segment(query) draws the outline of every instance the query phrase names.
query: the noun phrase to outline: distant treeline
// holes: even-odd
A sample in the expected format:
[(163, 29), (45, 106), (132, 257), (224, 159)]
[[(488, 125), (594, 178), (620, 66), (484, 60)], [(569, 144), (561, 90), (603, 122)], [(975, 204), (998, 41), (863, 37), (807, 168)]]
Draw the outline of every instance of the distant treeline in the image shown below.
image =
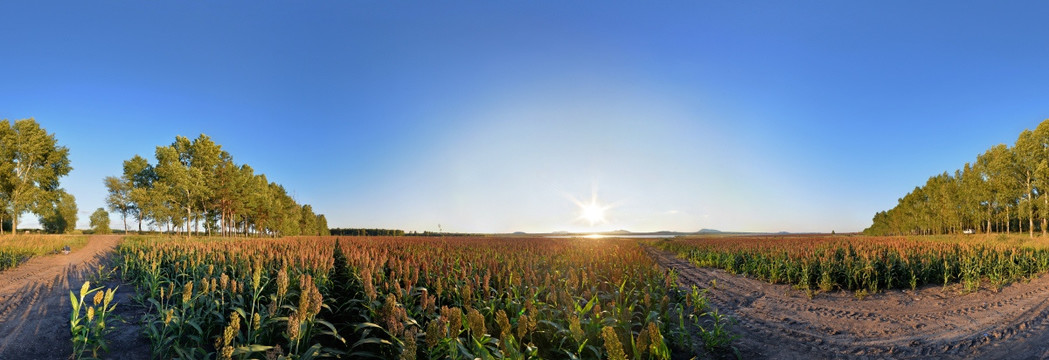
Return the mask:
[(481, 236), (480, 234), (464, 233), (434, 232), (426, 231), (420, 233), (415, 231), (409, 232), (405, 232), (404, 230), (392, 229), (376, 229), (354, 228), (331, 228), (329, 231), (330, 235), (335, 236), (436, 236), (445, 236), (449, 237), (462, 236)]
[(1034, 130), (1023, 130), (1013, 147), (1002, 144), (994, 146), (976, 158), (975, 162), (966, 164), (952, 174), (947, 172), (930, 177), (924, 186), (919, 186), (898, 200), (898, 204), (890, 210), (876, 213), (871, 227), (863, 231), (866, 235), (941, 234), (967, 232), (998, 232), (1027, 231), (1031, 237), (1037, 228), (1045, 235), (1049, 227), (1049, 120), (1045, 120)]
[(330, 235), (337, 236), (404, 236), (406, 231), (394, 229), (376, 229), (354, 228), (333, 228), (329, 229)]
[(486, 236), (485, 234), (469, 233), (462, 233), (440, 232), (436, 232), (426, 231), (419, 233), (413, 231), (413, 232), (408, 235), (415, 236), (430, 236), (451, 237), (455, 237), (478, 236)]

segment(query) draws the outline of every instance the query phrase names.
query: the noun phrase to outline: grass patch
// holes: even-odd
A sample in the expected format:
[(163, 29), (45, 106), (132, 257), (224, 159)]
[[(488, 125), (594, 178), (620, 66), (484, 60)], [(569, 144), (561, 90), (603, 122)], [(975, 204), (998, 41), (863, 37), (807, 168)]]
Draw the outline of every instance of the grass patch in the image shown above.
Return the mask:
[(82, 247), (88, 242), (88, 237), (83, 235), (5, 235), (0, 237), (0, 271), (15, 267), (35, 256), (59, 253), (65, 246), (69, 246), (73, 251)]

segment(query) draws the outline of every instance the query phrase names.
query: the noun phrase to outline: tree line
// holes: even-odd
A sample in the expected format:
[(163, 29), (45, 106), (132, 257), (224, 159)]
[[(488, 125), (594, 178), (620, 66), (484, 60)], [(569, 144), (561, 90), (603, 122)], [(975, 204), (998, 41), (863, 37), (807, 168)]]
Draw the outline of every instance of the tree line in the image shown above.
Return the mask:
[(951, 173), (947, 172), (930, 177), (924, 186), (919, 186), (900, 199), (895, 207), (875, 214), (872, 226), (864, 230), (864, 234), (877, 235), (931, 234), (951, 234), (965, 232), (1027, 232), (1032, 238), (1036, 230), (1045, 235), (1049, 229), (1049, 120), (1045, 120), (1033, 130), (1023, 130), (1013, 146), (1001, 144), (992, 147), (969, 163)]
[(55, 136), (41, 127), (33, 118), (12, 121), (5, 119), (0, 121), (0, 235), (7, 229), (14, 233), (18, 232), (18, 220), (21, 215), (28, 213), (34, 213), (38, 215), (41, 225), (46, 232), (62, 233), (74, 230), (77, 219), (77, 210), (75, 198), (60, 186), (59, 179), (71, 171), (68, 148), (58, 145)]
[(356, 228), (334, 228), (330, 230), (330, 235), (341, 236), (405, 236), (405, 230), (393, 229), (378, 229)]
[(108, 176), (103, 181), (107, 190), (106, 205), (113, 211), (120, 215), (127, 233), (129, 217), (137, 222), (140, 233), (144, 223), (161, 230), (182, 235), (201, 234), (224, 236), (248, 235), (269, 236), (329, 235), (326, 218), (323, 214), (315, 214), (311, 206), (297, 204), (283, 186), (268, 180), (264, 174), (256, 174), (249, 165), (235, 163), (231, 155), (205, 135), (192, 140), (179, 135), (171, 145), (155, 147), (155, 164), (138, 155), (123, 162), (123, 173), (119, 176)]
[(420, 232), (414, 231), (408, 232), (398, 229), (347, 228), (332, 228), (329, 235), (338, 236), (418, 236), (441, 237), (456, 237), (479, 236), (484, 236), (483, 234), (469, 233), (441, 232), (426, 231)]

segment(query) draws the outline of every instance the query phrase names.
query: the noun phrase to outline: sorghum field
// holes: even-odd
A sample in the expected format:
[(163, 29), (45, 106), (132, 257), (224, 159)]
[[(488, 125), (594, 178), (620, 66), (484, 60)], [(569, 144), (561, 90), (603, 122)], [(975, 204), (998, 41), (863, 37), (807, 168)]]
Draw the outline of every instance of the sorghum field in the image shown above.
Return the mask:
[(678, 289), (674, 274), (657, 265), (635, 240), (611, 239), (376, 237), (304, 237), (273, 239), (185, 239), (150, 237), (128, 237), (119, 248), (124, 276), (138, 288), (137, 299), (149, 308), (142, 322), (151, 343), (153, 358), (273, 358), (306, 359), (320, 357), (403, 359), (498, 359), (505, 358), (660, 359), (727, 350), (732, 339), (727, 330), (728, 319), (707, 308), (706, 291)]
[(913, 289), (928, 284), (947, 285), (960, 282), (968, 292), (977, 290), (981, 284), (987, 284), (996, 289), (1008, 283), (1046, 272), (1049, 268), (1049, 241), (1042, 239), (1028, 239), (1026, 235), (899, 237), (838, 236), (717, 236), (685, 238), (653, 242), (654, 246), (688, 260), (697, 266), (723, 269), (730, 273), (753, 277), (775, 283), (790, 284), (808, 290), (829, 291), (839, 289), (870, 293), (888, 289)]

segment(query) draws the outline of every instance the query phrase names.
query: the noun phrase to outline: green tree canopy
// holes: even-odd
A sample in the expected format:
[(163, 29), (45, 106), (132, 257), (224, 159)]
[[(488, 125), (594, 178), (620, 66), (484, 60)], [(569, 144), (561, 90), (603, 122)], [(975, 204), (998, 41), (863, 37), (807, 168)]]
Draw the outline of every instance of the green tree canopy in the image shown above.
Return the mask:
[(924, 186), (917, 187), (900, 199), (893, 209), (875, 214), (872, 226), (864, 231), (868, 234), (881, 235), (906, 234), (937, 234), (981, 231), (986, 232), (999, 232), (1026, 231), (1032, 238), (1037, 226), (1044, 235), (1049, 225), (1049, 120), (1045, 120), (1034, 130), (1023, 130), (1013, 147), (999, 143), (978, 156), (974, 162), (965, 164), (961, 169), (930, 177)]
[(286, 236), (327, 234), (326, 223), (320, 215), (314, 213), (311, 206), (298, 204), (282, 185), (270, 182), (265, 175), (255, 173), (251, 166), (236, 164), (231, 155), (209, 137), (202, 134), (194, 140), (179, 135), (171, 145), (155, 147), (156, 164), (152, 165), (144, 158), (137, 155), (124, 162), (124, 173), (119, 177), (112, 176), (104, 179), (108, 192), (107, 205), (125, 218), (129, 215), (137, 217), (141, 231), (143, 219), (158, 227), (167, 226), (168, 230), (188, 234), (202, 226), (210, 234), (217, 232), (224, 236), (253, 233), (257, 235)]
[[(12, 230), (17, 233), (18, 217), (25, 213), (47, 208), (56, 199), (60, 199), (59, 178), (66, 175), (72, 170), (68, 156), (69, 152), (66, 147), (58, 145), (54, 135), (48, 133), (33, 118), (11, 122), (5, 119), (0, 122), (0, 196), (4, 209), (0, 213), (5, 213), (13, 219)], [(37, 214), (46, 216), (54, 214)]]
[(132, 198), (132, 194), (133, 186), (131, 180), (124, 177), (116, 177), (110, 176), (103, 179), (108, 194), (105, 200), (106, 204), (110, 210), (114, 211), (121, 215), (125, 233), (127, 232), (127, 216), (134, 213), (136, 205)]
[(112, 231), (110, 227), (110, 222), (109, 213), (103, 208), (97, 208), (90, 216), (90, 224), (91, 228), (95, 234), (110, 234)]
[(49, 233), (58, 234), (69, 233), (75, 230), (76, 223), (78, 219), (78, 210), (74, 196), (62, 189), (46, 193), (47, 200), (41, 203), (36, 212), (39, 216), (39, 220), (45, 232)]

